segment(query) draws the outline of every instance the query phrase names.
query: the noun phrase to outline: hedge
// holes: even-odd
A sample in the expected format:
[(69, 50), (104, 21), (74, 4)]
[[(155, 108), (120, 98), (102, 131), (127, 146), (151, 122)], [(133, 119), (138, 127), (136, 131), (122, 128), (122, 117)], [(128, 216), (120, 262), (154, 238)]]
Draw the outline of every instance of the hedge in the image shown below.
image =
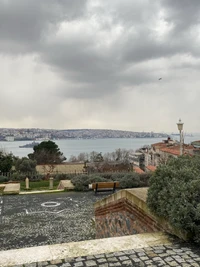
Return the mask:
[(150, 179), (150, 187), (148, 191), (147, 204), (151, 211), (158, 216), (165, 218), (170, 224), (180, 230), (188, 232), (192, 240), (196, 242), (200, 242), (200, 158), (198, 157), (183, 156), (176, 159), (170, 159), (167, 165), (163, 165), (159, 166)]

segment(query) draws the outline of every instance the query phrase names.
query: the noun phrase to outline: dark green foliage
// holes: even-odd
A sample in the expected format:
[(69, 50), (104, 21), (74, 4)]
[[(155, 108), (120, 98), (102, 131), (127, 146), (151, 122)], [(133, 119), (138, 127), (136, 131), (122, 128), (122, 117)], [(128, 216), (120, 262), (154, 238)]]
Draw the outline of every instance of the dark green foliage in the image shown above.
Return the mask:
[(2, 173), (9, 172), (11, 170), (13, 162), (13, 159), (12, 154), (7, 154), (2, 151), (0, 151), (0, 172)]
[(5, 176), (0, 176), (0, 183), (8, 182), (9, 180), (9, 178)]
[(150, 173), (152, 172), (148, 172), (148, 173), (139, 174), (140, 178), (140, 187), (148, 187), (149, 185), (149, 181), (152, 174)]
[(88, 191), (89, 189), (89, 184), (96, 182), (104, 182), (109, 180), (107, 179), (106, 179), (98, 175), (78, 175), (74, 177), (73, 177), (71, 181), (74, 184), (76, 192), (77, 191)]
[(126, 173), (101, 173), (86, 175), (88, 174), (74, 176), (74, 177), (70, 179), (75, 186), (75, 190), (80, 191), (87, 191), (89, 190), (88, 185), (96, 182), (100, 182), (119, 181), (120, 183), (120, 188), (132, 188), (144, 186), (147, 186), (149, 175), (140, 175), (135, 172), (130, 172)]
[(33, 150), (35, 151), (27, 156), (29, 157), (29, 158), (36, 161), (38, 165), (39, 164), (58, 164), (62, 163), (66, 159), (60, 151), (60, 150), (55, 142), (51, 141), (43, 141), (38, 145), (34, 146)]
[(115, 181), (121, 181), (127, 173), (128, 172), (115, 172), (117, 173), (113, 173), (112, 176), (112, 180)]
[(200, 242), (200, 157), (195, 157), (183, 156), (176, 159), (170, 159), (167, 165), (163, 165), (159, 166), (150, 179), (150, 187), (148, 193), (147, 204), (152, 212), (159, 216), (167, 219), (171, 225), (181, 230), (184, 230), (190, 233), (192, 239)]
[(59, 181), (62, 180), (70, 180), (75, 176), (77, 175), (73, 173), (74, 174), (70, 174), (60, 173), (58, 174), (50, 175), (55, 178), (54, 179)]
[(23, 158), (18, 158), (15, 162), (15, 170), (21, 172), (25, 173), (26, 172), (35, 172), (35, 170), (37, 162), (34, 160), (29, 159), (26, 157), (21, 157)]
[(28, 173), (29, 172), (25, 173), (15, 172), (11, 174), (9, 178), (9, 180), (16, 181), (24, 181), (26, 177), (28, 177), (30, 181), (39, 181), (44, 179), (44, 176), (35, 172), (34, 174), (33, 172), (31, 173), (32, 172)]
[(132, 188), (139, 187), (140, 185), (140, 178), (139, 174), (138, 174), (134, 172), (126, 174), (123, 178), (117, 180), (120, 182), (120, 188), (124, 189), (125, 188)]

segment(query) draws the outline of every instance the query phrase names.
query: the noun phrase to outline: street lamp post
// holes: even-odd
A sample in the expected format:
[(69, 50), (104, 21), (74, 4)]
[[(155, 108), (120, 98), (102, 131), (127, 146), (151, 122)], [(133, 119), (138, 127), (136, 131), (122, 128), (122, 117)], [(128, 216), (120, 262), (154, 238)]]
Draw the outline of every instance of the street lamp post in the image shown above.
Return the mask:
[(179, 122), (177, 124), (178, 129), (180, 133), (180, 157), (183, 153), (183, 145), (182, 140), (183, 142), (182, 137), (183, 124), (185, 123), (181, 122), (181, 119), (179, 119)]

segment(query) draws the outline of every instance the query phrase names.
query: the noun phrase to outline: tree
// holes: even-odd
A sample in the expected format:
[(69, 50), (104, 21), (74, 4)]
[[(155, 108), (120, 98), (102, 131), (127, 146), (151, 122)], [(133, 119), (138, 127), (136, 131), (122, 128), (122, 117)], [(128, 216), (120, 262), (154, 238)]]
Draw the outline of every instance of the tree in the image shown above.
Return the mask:
[(11, 170), (13, 162), (13, 158), (12, 154), (7, 154), (6, 152), (2, 151), (0, 151), (0, 172), (9, 172)]
[(34, 160), (38, 163), (36, 164), (58, 164), (62, 163), (66, 159), (56, 143), (52, 141), (44, 141), (37, 145), (33, 147), (34, 152), (28, 155), (29, 159)]
[(18, 158), (15, 162), (15, 167), (16, 171), (23, 172), (35, 172), (35, 168), (37, 163), (35, 160), (32, 160), (26, 157), (22, 157), (24, 158)]

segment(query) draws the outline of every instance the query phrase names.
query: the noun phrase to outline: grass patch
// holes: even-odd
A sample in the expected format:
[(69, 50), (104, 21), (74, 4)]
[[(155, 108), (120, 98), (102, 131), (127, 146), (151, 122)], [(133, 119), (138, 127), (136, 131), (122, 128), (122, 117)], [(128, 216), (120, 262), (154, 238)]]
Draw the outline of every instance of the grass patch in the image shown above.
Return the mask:
[[(49, 190), (49, 181), (42, 181), (44, 180), (41, 181), (29, 182), (29, 189), (26, 189), (25, 181), (21, 181), (20, 183), (21, 191), (38, 190), (38, 191), (41, 190)], [(59, 182), (60, 181), (55, 180), (53, 183), (53, 189), (57, 189)]]

